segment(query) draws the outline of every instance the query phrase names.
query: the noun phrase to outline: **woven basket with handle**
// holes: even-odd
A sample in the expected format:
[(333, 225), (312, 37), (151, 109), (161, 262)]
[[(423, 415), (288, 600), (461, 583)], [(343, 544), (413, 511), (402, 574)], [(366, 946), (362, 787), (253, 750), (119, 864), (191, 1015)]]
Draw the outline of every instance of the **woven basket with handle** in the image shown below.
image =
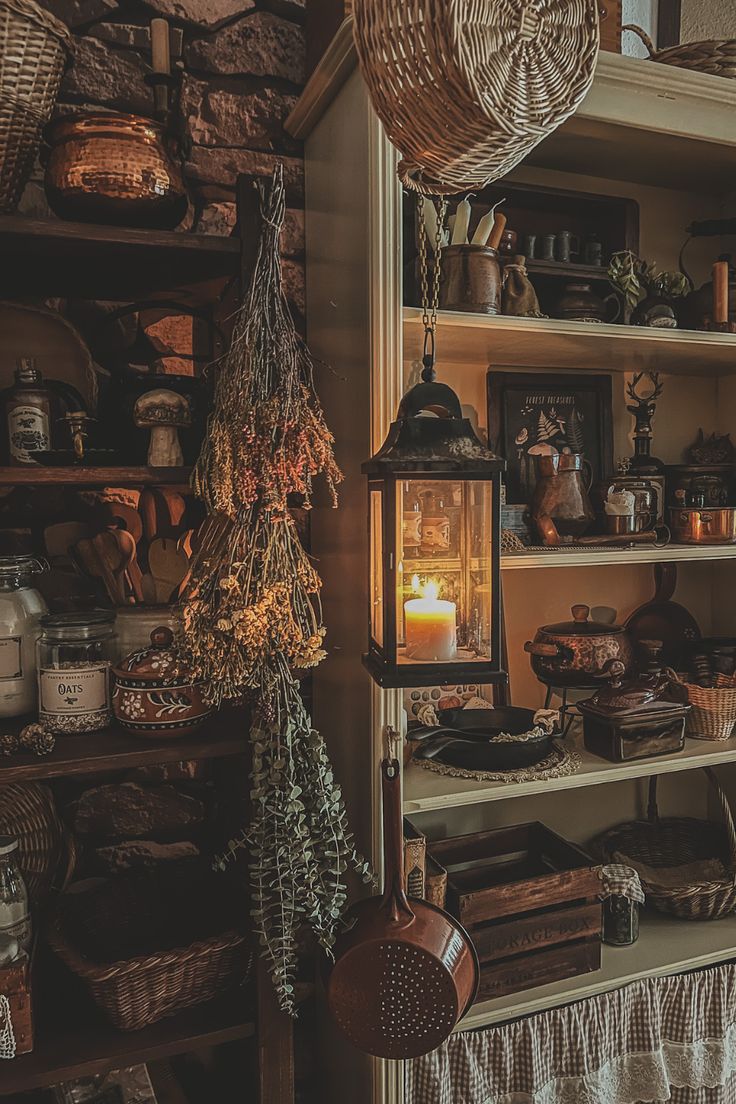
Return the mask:
[(649, 52), (649, 60), (661, 63), (728, 78), (736, 78), (736, 39), (700, 41), (676, 46), (660, 50), (656, 50), (650, 37), (640, 26), (628, 24), (621, 29), (631, 31), (638, 35)]
[(58, 816), (52, 793), (47, 787), (34, 783), (15, 783), (0, 787), (0, 834), (12, 836), (18, 840), (18, 862), (33, 905), (43, 904), (51, 889), (63, 885), (68, 875), (68, 868), (73, 862), (73, 852), (70, 848), (70, 841)]
[[(692, 707), (687, 719), (687, 736), (700, 739), (724, 741), (731, 737), (736, 723), (736, 688), (731, 680), (719, 675), (714, 687), (704, 687), (685, 681), (689, 701)], [(718, 685), (721, 680), (724, 685)]]
[(529, 151), (573, 113), (592, 83), (599, 42), (599, 4), (592, 0), (470, 0), (354, 0), (354, 29), (357, 52), (372, 103), (391, 140), (404, 157), (399, 174), (406, 185), (429, 194), (452, 193), (480, 186), (509, 172)]
[(63, 73), (71, 48), (71, 35), (64, 24), (32, 0), (0, 0), (0, 212), (14, 212), (32, 168), (40, 144), (42, 128), (49, 119), (55, 103)]
[[(660, 911), (687, 920), (708, 920), (720, 918), (736, 910), (736, 832), (728, 801), (713, 771), (703, 767), (717, 798), (723, 818), (723, 823), (692, 818), (660, 818), (657, 805), (657, 776), (650, 779), (648, 820), (623, 823), (600, 836), (597, 843), (606, 861), (624, 861), (638, 870), (648, 904)], [(651, 871), (701, 864), (714, 859), (721, 860), (728, 874), (721, 879), (691, 877), (686, 885), (659, 885)]]

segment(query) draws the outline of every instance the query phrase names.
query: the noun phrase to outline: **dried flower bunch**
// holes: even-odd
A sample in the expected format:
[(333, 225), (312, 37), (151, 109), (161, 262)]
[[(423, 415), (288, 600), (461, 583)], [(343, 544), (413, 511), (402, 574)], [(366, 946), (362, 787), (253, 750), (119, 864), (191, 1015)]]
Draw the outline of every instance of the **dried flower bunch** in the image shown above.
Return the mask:
[(288, 496), (298, 494), (309, 507), (314, 475), (324, 475), (335, 506), (336, 486), (342, 476), (334, 460), (332, 437), (313, 387), (313, 360), (294, 327), (282, 288), (279, 243), (285, 208), (283, 174), (279, 166), (270, 189), (261, 189), (262, 233), (251, 287), (237, 317), (232, 344), (218, 371), (213, 411), (195, 475), (195, 489), (210, 510), (181, 607), (184, 641), (198, 674), (209, 682), (214, 705), (252, 691), (253, 717), (250, 735), (252, 748), (251, 825), (230, 843), (222, 864), (244, 849), (248, 851), (253, 906), (252, 920), (267, 958), (282, 1009), (292, 1013), (298, 931), (305, 922), (328, 952), (347, 899), (343, 877), (349, 865), (370, 880), (370, 869), (354, 847), (341, 797), (322, 738), (311, 726), (292, 670), (315, 666), (324, 657), (319, 578), (300, 541), (288, 507)]

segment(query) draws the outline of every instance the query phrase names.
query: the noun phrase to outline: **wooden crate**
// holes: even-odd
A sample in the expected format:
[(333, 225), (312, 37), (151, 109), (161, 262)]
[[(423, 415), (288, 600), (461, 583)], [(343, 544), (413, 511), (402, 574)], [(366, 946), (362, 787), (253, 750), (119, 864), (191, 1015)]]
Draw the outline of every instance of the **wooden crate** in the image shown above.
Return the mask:
[(600, 883), (590, 856), (540, 823), (535, 822), (427, 843), (431, 859), (447, 871), (446, 908), (464, 924), (475, 944), (481, 965), (480, 1000), (505, 995), (601, 968), (601, 922)]
[[(17, 1056), (33, 1051), (33, 1028), (31, 1002), (31, 971), (29, 958), (24, 955), (18, 961), (6, 966), (0, 967), (0, 996), (4, 996), (8, 999)], [(5, 1023), (0, 1021), (0, 1029), (5, 1029)]]
[(618, 53), (622, 53), (622, 0), (600, 0), (599, 8), (601, 15), (600, 27), (601, 31), (600, 46), (601, 50)]

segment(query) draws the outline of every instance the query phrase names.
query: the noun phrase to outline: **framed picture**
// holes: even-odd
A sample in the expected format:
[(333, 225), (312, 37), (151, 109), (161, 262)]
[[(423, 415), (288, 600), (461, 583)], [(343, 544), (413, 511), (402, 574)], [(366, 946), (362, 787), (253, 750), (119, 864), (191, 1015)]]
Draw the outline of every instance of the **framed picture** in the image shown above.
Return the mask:
[(548, 373), (514, 373), (489, 370), (487, 377), (489, 439), (494, 450), (507, 460), (506, 499), (509, 504), (529, 503), (536, 480), (535, 455), (565, 452), (582, 453), (592, 466), (593, 482), (613, 471), (612, 404), (612, 383), (609, 375), (556, 375)]

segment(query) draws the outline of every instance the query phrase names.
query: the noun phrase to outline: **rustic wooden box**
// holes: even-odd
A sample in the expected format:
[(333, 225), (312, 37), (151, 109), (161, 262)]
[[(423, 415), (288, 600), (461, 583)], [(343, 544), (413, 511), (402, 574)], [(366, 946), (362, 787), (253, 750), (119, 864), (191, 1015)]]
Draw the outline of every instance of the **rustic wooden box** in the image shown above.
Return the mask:
[[(25, 1054), (33, 1051), (33, 1029), (31, 999), (31, 974), (30, 959), (24, 955), (18, 961), (6, 966), (0, 967), (0, 995), (8, 999), (17, 1055)], [(6, 1027), (2, 1010), (0, 1008), (0, 1031)]]
[(601, 960), (601, 923), (600, 883), (590, 856), (540, 823), (535, 822), (427, 843), (431, 858), (447, 870), (446, 908), (464, 924), (475, 944), (481, 965), (480, 999), (489, 999), (599, 969)]

